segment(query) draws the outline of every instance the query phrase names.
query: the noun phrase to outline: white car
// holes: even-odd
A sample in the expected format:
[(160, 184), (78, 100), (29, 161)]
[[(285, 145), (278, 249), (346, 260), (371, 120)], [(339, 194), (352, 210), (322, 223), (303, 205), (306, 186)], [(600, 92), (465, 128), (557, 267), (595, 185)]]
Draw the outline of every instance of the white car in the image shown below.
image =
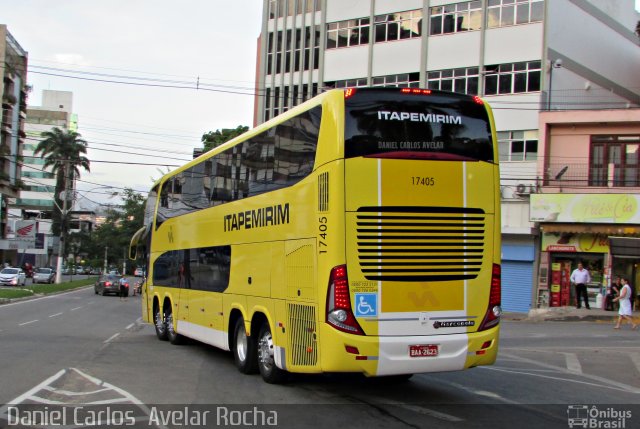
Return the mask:
[(34, 284), (41, 283), (54, 283), (55, 279), (55, 271), (50, 268), (36, 268), (34, 272), (32, 280)]
[(139, 277), (144, 277), (144, 270), (141, 268), (136, 268), (134, 272), (134, 276)]
[(8, 267), (0, 270), (0, 285), (15, 286), (22, 285), (22, 286), (26, 285), (26, 275), (24, 271), (20, 268), (14, 268)]

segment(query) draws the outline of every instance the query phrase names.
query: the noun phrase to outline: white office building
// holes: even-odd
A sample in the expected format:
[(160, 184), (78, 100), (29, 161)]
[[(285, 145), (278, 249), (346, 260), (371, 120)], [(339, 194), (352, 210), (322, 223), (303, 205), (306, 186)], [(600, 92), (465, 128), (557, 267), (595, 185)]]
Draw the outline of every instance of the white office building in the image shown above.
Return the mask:
[(264, 0), (263, 22), (258, 52), (255, 123), (261, 123), (326, 89), (365, 86), (412, 86), (480, 95), (493, 106), (500, 143), (503, 226), (503, 307), (509, 311), (526, 311), (534, 306), (537, 226), (529, 220), (528, 194), (538, 191), (537, 168), (539, 111), (581, 109), (636, 108), (640, 106), (640, 45), (634, 31), (640, 18), (634, 7), (634, 0), (489, 0), (465, 1), (429, 0)]

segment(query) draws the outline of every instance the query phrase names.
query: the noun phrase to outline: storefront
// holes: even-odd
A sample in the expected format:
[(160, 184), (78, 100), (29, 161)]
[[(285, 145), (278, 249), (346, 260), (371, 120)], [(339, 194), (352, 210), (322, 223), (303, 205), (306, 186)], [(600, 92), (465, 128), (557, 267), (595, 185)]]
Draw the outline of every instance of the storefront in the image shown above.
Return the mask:
[(633, 284), (638, 284), (638, 274), (637, 265), (640, 261), (640, 196), (625, 194), (532, 194), (530, 217), (532, 221), (539, 222), (541, 237), (540, 259), (538, 289), (538, 306), (576, 306), (575, 288), (570, 285), (570, 274), (581, 262), (590, 272), (592, 280), (587, 286), (591, 306), (595, 308), (597, 304), (603, 309), (604, 299), (598, 301), (598, 295), (604, 296), (613, 276), (626, 276)]
[(528, 312), (531, 308), (534, 266), (534, 262), (536, 251), (534, 240), (530, 237), (503, 237), (502, 248), (501, 274), (502, 278), (502, 307), (504, 311), (513, 312)]

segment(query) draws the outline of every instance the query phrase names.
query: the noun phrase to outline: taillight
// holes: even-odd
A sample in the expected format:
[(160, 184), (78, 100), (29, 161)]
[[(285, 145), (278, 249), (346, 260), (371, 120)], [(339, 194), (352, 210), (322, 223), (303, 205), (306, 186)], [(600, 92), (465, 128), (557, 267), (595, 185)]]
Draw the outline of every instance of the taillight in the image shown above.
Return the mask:
[(411, 94), (426, 95), (430, 95), (432, 91), (428, 89), (410, 88), (402, 88), (400, 92), (404, 94)]
[(498, 264), (493, 264), (491, 280), (491, 284), (488, 308), (487, 309), (484, 319), (478, 330), (480, 331), (488, 329), (495, 326), (499, 323), (502, 310), (501, 309), (501, 266)]
[(356, 94), (356, 89), (354, 88), (348, 88), (344, 90), (344, 95), (345, 99), (347, 99), (351, 97)]
[(111, 286), (111, 282), (107, 282), (109, 281), (105, 282), (105, 285), (106, 287)]
[(360, 335), (365, 335), (355, 318), (352, 312), (346, 264), (332, 268), (330, 275), (327, 299), (326, 318), (327, 322), (338, 330), (349, 333)]
[(484, 105), (484, 101), (478, 96), (473, 96), (473, 100), (476, 104), (483, 105)]

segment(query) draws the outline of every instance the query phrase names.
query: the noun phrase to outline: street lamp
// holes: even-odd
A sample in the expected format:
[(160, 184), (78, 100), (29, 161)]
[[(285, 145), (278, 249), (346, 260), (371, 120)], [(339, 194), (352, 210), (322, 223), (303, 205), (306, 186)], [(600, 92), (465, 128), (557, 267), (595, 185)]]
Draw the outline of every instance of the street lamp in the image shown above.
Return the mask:
[(562, 59), (559, 58), (557, 59), (551, 63), (551, 66), (549, 70), (549, 81), (548, 96), (547, 111), (551, 111), (552, 84), (553, 68), (557, 69), (562, 67), (562, 63), (563, 63)]

